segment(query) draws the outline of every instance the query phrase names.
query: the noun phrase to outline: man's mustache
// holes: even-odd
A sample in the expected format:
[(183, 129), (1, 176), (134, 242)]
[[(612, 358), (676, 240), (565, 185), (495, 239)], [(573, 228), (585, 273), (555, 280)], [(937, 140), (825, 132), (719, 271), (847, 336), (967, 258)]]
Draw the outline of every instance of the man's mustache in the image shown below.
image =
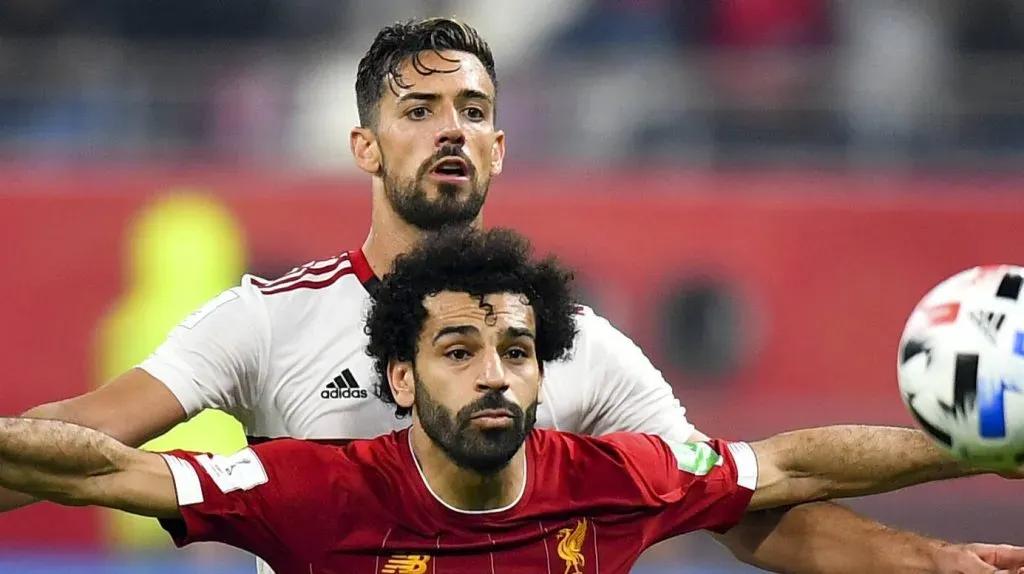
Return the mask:
[(443, 144), (436, 152), (421, 165), (419, 177), (425, 176), (436, 163), (444, 158), (457, 157), (463, 160), (467, 166), (467, 175), (471, 177), (475, 175), (476, 167), (462, 149), (461, 145), (451, 144)]
[(507, 410), (515, 420), (524, 417), (524, 412), (519, 406), (503, 397), (499, 392), (490, 392), (477, 400), (462, 408), (457, 414), (457, 419), (460, 423), (460, 426), (468, 425), (470, 420), (475, 413), (484, 410)]

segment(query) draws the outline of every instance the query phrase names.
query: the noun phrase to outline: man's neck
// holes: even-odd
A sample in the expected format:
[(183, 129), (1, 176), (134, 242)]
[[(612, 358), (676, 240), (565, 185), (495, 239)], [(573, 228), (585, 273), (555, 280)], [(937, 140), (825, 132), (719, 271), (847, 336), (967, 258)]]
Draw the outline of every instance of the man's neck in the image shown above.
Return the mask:
[[(412, 225), (404, 220), (393, 210), (380, 181), (375, 178), (372, 191), (373, 199), (370, 230), (362, 248), (368, 264), (377, 277), (382, 277), (391, 270), (394, 260), (400, 255), (412, 249), (425, 234), (423, 230)], [(482, 219), (478, 217), (476, 225), (482, 225)]]
[(457, 466), (441, 448), (428, 437), (419, 424), (414, 424), (410, 430), (410, 441), (413, 454), (428, 487), (442, 502), (455, 509), (467, 511), (481, 511), (505, 508), (515, 503), (524, 492), (526, 480), (526, 466), (525, 443), (504, 468), (493, 474), (483, 474)]

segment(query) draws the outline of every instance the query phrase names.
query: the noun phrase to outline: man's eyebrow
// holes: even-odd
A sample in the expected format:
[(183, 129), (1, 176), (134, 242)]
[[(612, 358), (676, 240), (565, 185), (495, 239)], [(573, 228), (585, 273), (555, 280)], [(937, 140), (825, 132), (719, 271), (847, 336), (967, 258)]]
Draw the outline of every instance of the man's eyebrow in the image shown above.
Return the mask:
[(432, 341), (434, 343), (443, 336), (452, 334), (467, 335), (477, 334), (479, 331), (476, 327), (469, 325), (458, 325), (456, 326), (450, 326), (444, 327), (438, 331)]
[(434, 101), (440, 99), (440, 95), (435, 93), (421, 92), (409, 92), (400, 96), (397, 101), (400, 103), (411, 100)]
[(509, 327), (506, 331), (506, 335), (510, 338), (524, 337), (535, 340), (536, 337), (533, 331), (529, 329), (516, 327)]
[(473, 89), (463, 89), (458, 93), (457, 97), (460, 99), (481, 99), (486, 101), (489, 103), (493, 103), (493, 97), (481, 91)]
[[(401, 103), (412, 100), (423, 101), (435, 101), (441, 98), (440, 94), (428, 92), (408, 92), (398, 97), (397, 102)], [(483, 100), (489, 103), (493, 103), (493, 97), (486, 93), (479, 90), (467, 88), (459, 91), (455, 98), (465, 100), (470, 99)]]

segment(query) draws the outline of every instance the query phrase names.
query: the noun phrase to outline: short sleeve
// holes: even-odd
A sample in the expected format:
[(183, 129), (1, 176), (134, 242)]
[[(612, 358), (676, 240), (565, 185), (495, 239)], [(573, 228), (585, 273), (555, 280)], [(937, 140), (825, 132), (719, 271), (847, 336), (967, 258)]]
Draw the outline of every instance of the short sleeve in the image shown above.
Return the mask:
[(685, 409), (674, 395), (671, 387), (659, 371), (636, 344), (607, 321), (588, 308), (582, 308), (577, 324), (579, 331), (570, 360), (584, 362), (582, 369), (586, 374), (587, 397), (582, 426), (577, 432), (594, 435), (603, 435), (616, 432), (634, 432), (657, 435), (666, 439), (683, 442), (688, 440), (695, 431), (694, 427), (687, 419)]
[(224, 292), (187, 317), (171, 331), (166, 340), (138, 367), (164, 383), (175, 396), (190, 417), (207, 408), (222, 409), (243, 420), (248, 420), (247, 412), (255, 402), (270, 338), (269, 324), (262, 301), (253, 288), (245, 285)]
[(654, 436), (635, 434), (614, 435), (614, 440), (625, 453), (635, 479), (641, 481), (652, 497), (659, 501), (660, 510), (645, 527), (646, 535), (655, 541), (696, 530), (705, 529), (721, 533), (726, 531), (740, 521), (747, 510), (757, 484), (757, 461), (751, 448), (745, 443), (716, 440), (686, 443), (664, 440)]
[(337, 521), (342, 510), (336, 503), (336, 490), (328, 486), (337, 483), (325, 468), (337, 469), (343, 467), (337, 460), (327, 461), (333, 454), (334, 448), (305, 441), (282, 439), (247, 448), (229, 456), (211, 455), (174, 451), (163, 454), (174, 480), (182, 519), (161, 519), (161, 524), (168, 532), (177, 546), (206, 541), (220, 542), (254, 553), (272, 564), (304, 559), (316, 551), (321, 537), (315, 528)]

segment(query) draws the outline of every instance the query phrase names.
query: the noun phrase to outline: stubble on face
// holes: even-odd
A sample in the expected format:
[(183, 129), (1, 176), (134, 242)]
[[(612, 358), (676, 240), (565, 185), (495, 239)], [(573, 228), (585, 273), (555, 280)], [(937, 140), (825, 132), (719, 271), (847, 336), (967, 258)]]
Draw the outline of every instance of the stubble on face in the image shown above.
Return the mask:
[[(489, 186), (489, 178), (481, 178), (472, 162), (458, 146), (447, 144), (437, 149), (436, 153), (422, 163), (413, 177), (404, 179), (388, 170), (386, 159), (382, 157), (381, 169), (385, 193), (392, 208), (403, 221), (425, 231), (436, 231), (444, 227), (470, 225), (479, 215), (485, 202)], [(446, 157), (458, 157), (467, 163), (469, 188), (466, 192), (458, 184), (436, 183), (436, 198), (430, 199), (427, 189), (430, 171), (437, 162)]]
[[(506, 399), (498, 392), (491, 392), (470, 403), (455, 413), (433, 399), (419, 375), (414, 371), (414, 379), (416, 387), (415, 405), (421, 426), (429, 438), (442, 449), (455, 464), (462, 468), (486, 475), (493, 474), (505, 468), (535, 427), (538, 404), (536, 400), (524, 410), (514, 403)], [(481, 430), (472, 425), (472, 417), (481, 410), (503, 409), (511, 413), (512, 424), (505, 428)]]

